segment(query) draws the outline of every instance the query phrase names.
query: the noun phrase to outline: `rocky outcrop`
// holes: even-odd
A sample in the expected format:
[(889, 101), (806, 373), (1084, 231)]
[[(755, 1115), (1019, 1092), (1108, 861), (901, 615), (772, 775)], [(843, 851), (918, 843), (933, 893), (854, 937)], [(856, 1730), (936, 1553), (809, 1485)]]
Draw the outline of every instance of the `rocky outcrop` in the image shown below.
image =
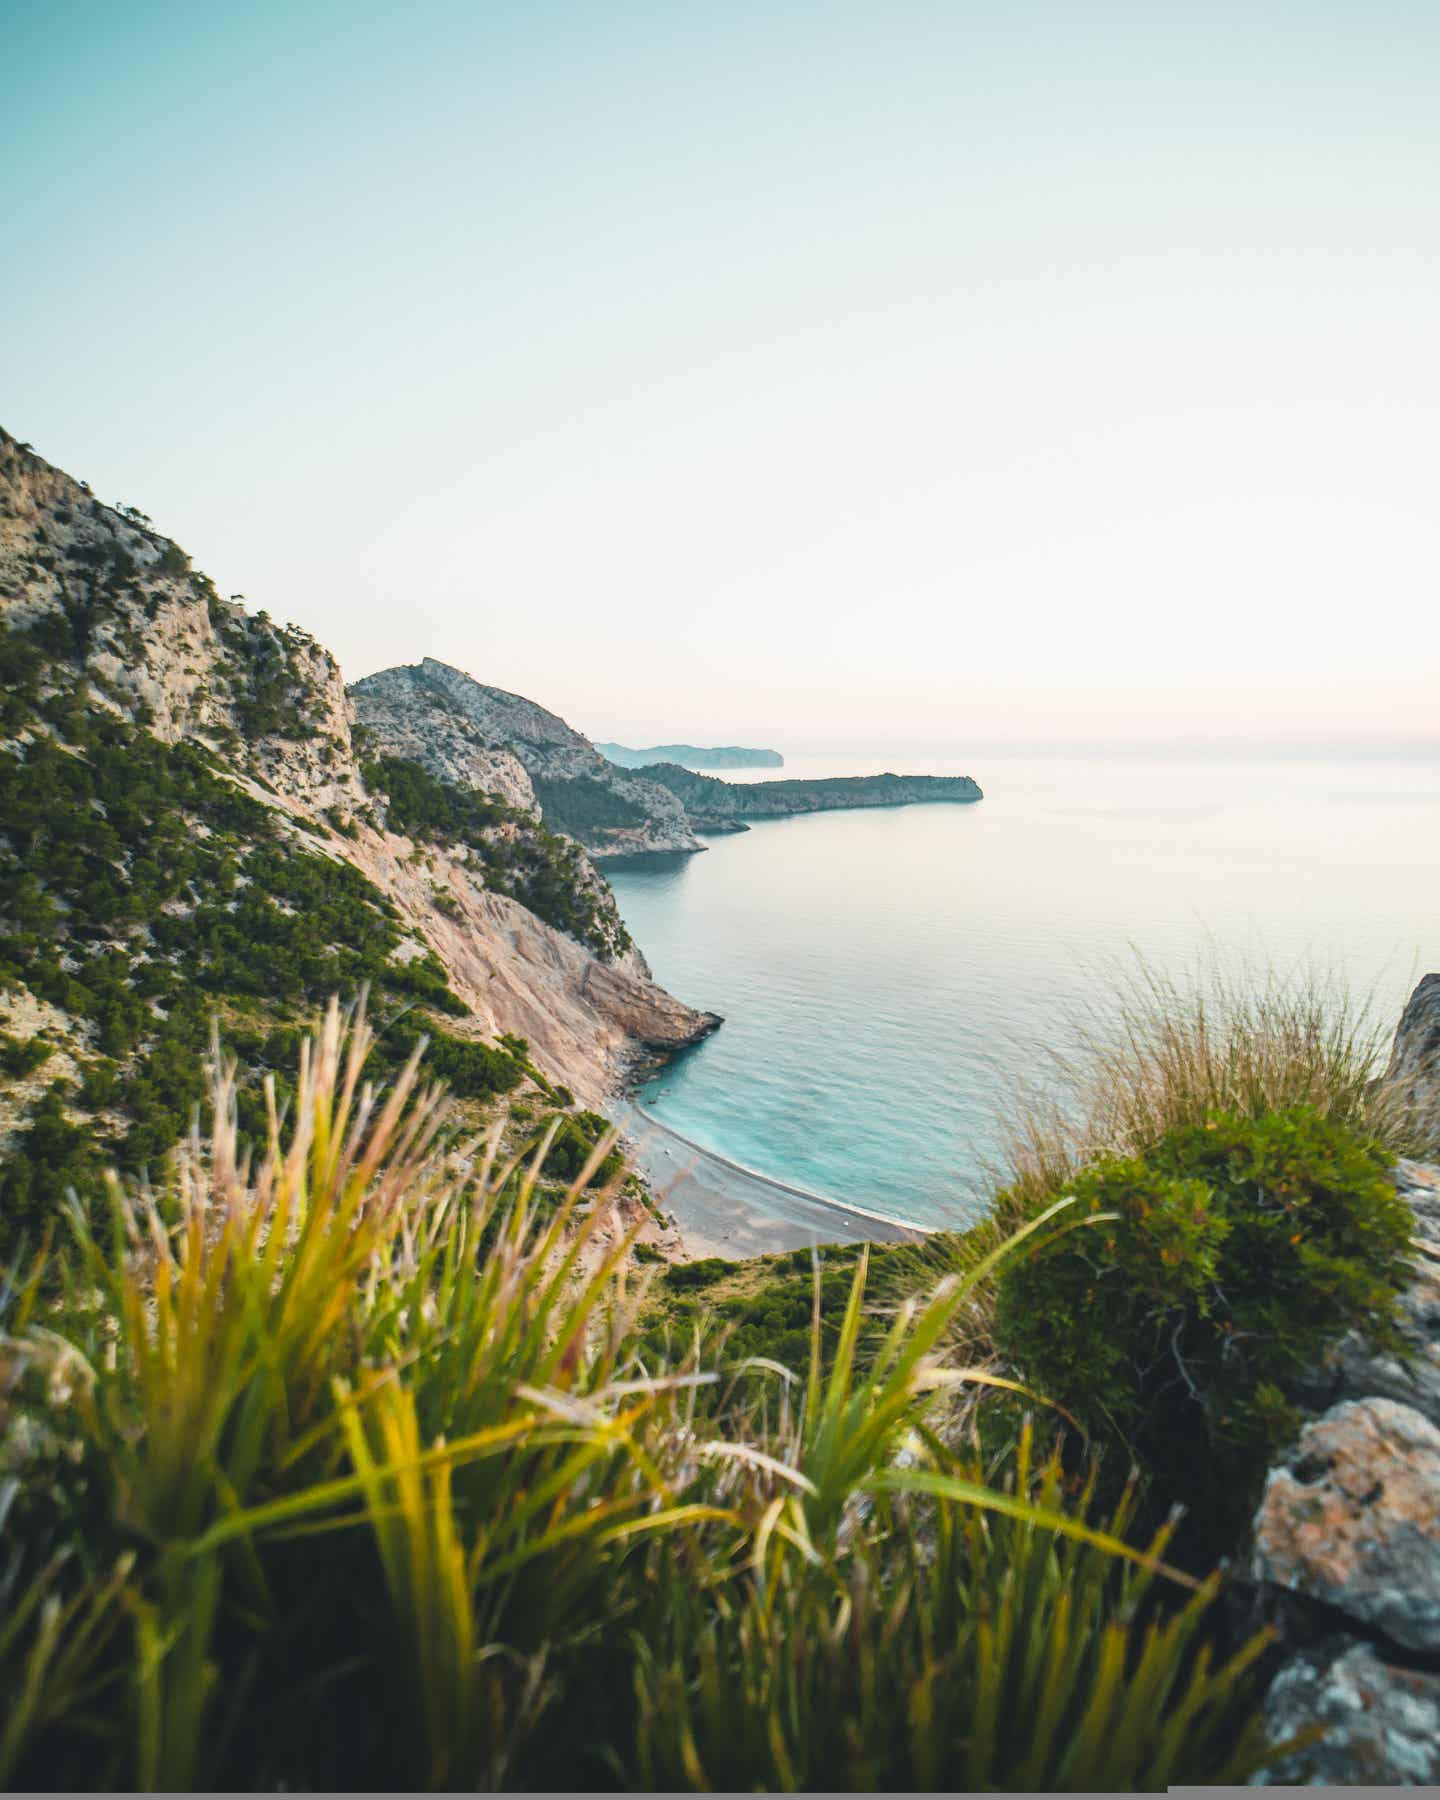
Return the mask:
[(625, 768), (644, 768), (661, 763), (669, 763), (693, 770), (752, 768), (778, 768), (784, 766), (784, 757), (774, 750), (727, 746), (705, 748), (687, 744), (669, 744), (641, 750), (609, 742), (596, 744), (595, 748), (611, 762)]
[(541, 811), (525, 766), (512, 751), (495, 745), (478, 726), (458, 712), (434, 706), (416, 706), (407, 684), (387, 682), (383, 676), (369, 678), (377, 686), (358, 686), (352, 697), (361, 741), (383, 753), (414, 760), (443, 782), (497, 795), (512, 806), (538, 819)]
[(1407, 1133), (1420, 1142), (1440, 1145), (1440, 972), (1424, 975), (1407, 1003), (1398, 1026), (1384, 1083), (1395, 1104), (1405, 1112)]
[(679, 802), (668, 791), (648, 779), (619, 770), (561, 718), (527, 699), (481, 683), (459, 670), (428, 657), (418, 664), (387, 669), (356, 682), (350, 690), (357, 718), (386, 752), (413, 757), (441, 778), (484, 787), (466, 774), (467, 760), (484, 751), (512, 759), (520, 767), (546, 824), (577, 839), (596, 857), (702, 849)]
[(1302, 1595), (1405, 1651), (1440, 1653), (1440, 1430), (1415, 1408), (1388, 1398), (1347, 1401), (1306, 1426), (1282, 1463), (1271, 1471), (1255, 1527), (1254, 1571), (1265, 1583)]
[(361, 808), (367, 799), (350, 742), (351, 713), (335, 659), (308, 634), (221, 599), (184, 553), (135, 509), (105, 506), (85, 487), (0, 430), (0, 619), (41, 644), (56, 663), (88, 678), (92, 703), (143, 724), (163, 741), (197, 740), (242, 772), (313, 813)]
[(1277, 1741), (1285, 1741), (1318, 1728), (1321, 1736), (1308, 1750), (1263, 1772), (1258, 1784), (1386, 1787), (1440, 1784), (1440, 1675), (1387, 1662), (1369, 1645), (1338, 1636), (1297, 1657), (1277, 1675), (1267, 1695), (1266, 1722)]
[(1287, 1656), (1266, 1695), (1266, 1723), (1277, 1741), (1319, 1724), (1326, 1732), (1321, 1742), (1272, 1767), (1261, 1779), (1269, 1783), (1414, 1784), (1440, 1779), (1440, 1425), (1440, 1167), (1401, 1161), (1396, 1186), (1415, 1216), (1413, 1280), (1399, 1299), (1400, 1355), (1378, 1354), (1352, 1334), (1302, 1386), (1299, 1399), (1318, 1412), (1269, 1475), (1254, 1527), (1251, 1569), (1264, 1611), (1282, 1625)]

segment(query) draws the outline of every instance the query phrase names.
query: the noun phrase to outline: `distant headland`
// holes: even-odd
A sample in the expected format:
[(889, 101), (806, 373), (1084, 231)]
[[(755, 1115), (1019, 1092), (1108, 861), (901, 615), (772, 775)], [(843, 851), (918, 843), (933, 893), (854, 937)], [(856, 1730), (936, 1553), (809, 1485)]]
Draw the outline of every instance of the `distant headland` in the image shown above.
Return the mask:
[(614, 743), (600, 742), (594, 746), (609, 762), (625, 768), (647, 768), (653, 765), (667, 763), (694, 770), (714, 769), (777, 768), (785, 766), (783, 755), (771, 749), (732, 746), (700, 747), (689, 744), (673, 744), (637, 749)]

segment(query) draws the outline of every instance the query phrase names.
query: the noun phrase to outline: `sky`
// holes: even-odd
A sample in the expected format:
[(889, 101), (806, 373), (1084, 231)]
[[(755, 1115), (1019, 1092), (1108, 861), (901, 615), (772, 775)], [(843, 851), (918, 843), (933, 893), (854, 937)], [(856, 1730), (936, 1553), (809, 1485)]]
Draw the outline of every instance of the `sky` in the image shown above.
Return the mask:
[(109, 499), (139, 505), (229, 592), (315, 633), (354, 677), (429, 654), (546, 704), (598, 739), (957, 748), (997, 741), (1440, 740), (1440, 7), (1394, 0), (1111, 4), (1099, 0), (685, 4), (319, 0), (214, 5), (0, 0), (1, 424)]

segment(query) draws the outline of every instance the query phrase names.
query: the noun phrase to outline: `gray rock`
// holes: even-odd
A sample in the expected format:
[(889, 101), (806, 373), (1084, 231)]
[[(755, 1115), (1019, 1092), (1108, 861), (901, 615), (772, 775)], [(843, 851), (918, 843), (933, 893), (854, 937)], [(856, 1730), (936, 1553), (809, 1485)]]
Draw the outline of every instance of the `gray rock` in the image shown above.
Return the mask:
[(1440, 1145), (1440, 973), (1429, 973), (1418, 983), (1403, 1012), (1394, 1041), (1390, 1061), (1383, 1079), (1385, 1086), (1407, 1115), (1411, 1134)]
[[(615, 767), (563, 719), (526, 698), (480, 683), (461, 671), (427, 656), (418, 664), (387, 669), (356, 682), (349, 690), (358, 721), (374, 733), (383, 750), (418, 760), (440, 779), (515, 795), (522, 784), (528, 805), (536, 803), (532, 780), (553, 784), (590, 783), (611, 791), (638, 821), (621, 826), (577, 824), (571, 833), (596, 857), (703, 849), (678, 798), (642, 774)], [(503, 759), (510, 788), (497, 784), (485, 770), (500, 767)], [(566, 819), (545, 812), (546, 823), (558, 830), (571, 830)]]
[(1387, 1398), (1343, 1403), (1306, 1427), (1284, 1461), (1270, 1472), (1256, 1522), (1252, 1572), (1257, 1580), (1335, 1609), (1406, 1650), (1440, 1653), (1440, 1430), (1414, 1408)]
[(1339, 1640), (1313, 1656), (1293, 1662), (1276, 1677), (1266, 1698), (1265, 1720), (1273, 1741), (1285, 1741), (1317, 1724), (1325, 1729), (1323, 1740), (1269, 1767), (1258, 1776), (1255, 1785), (1424, 1785), (1440, 1782), (1440, 1674), (1386, 1664), (1370, 1645)]
[(1418, 1234), (1440, 1250), (1440, 1166), (1400, 1158), (1396, 1170), (1397, 1189), (1415, 1214)]

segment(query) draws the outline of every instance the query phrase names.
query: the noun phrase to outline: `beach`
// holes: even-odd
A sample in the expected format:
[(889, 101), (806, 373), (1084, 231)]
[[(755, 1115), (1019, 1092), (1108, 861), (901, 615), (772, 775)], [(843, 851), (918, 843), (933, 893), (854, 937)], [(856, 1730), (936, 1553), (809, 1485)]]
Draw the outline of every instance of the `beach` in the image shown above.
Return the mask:
[(923, 1227), (889, 1220), (856, 1207), (781, 1183), (707, 1150), (669, 1129), (632, 1102), (615, 1110), (614, 1117), (622, 1132), (621, 1146), (630, 1165), (646, 1178), (663, 1213), (674, 1219), (690, 1258), (721, 1257), (734, 1260), (821, 1243), (864, 1241), (893, 1242), (914, 1241), (926, 1235)]

